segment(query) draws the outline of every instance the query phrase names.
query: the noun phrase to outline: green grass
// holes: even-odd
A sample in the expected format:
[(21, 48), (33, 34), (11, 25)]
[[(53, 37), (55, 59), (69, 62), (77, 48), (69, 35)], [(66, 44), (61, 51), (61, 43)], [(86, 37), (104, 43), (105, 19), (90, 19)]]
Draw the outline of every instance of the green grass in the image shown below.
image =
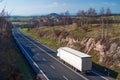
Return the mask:
[[(21, 29), (22, 32), (38, 40), (44, 44), (45, 44), (55, 49), (60, 48), (58, 47), (66, 46), (66, 43), (59, 43), (58, 40), (59, 37), (55, 35), (60, 33), (59, 32), (63, 33), (62, 34), (62, 38), (66, 33), (67, 31), (68, 35), (66, 36), (72, 37), (72, 38), (80, 40), (80, 41), (85, 39), (92, 38), (96, 39), (95, 41), (99, 40), (101, 36), (101, 26), (100, 26), (96, 24), (93, 25), (91, 26), (93, 27), (89, 27), (89, 31), (87, 32), (86, 32), (81, 28), (80, 28), (76, 30), (75, 31), (72, 25), (68, 25), (67, 27), (67, 25), (63, 27), (63, 26), (47, 27), (34, 28), (29, 31), (27, 30), (29, 29), (25, 28)], [(114, 39), (116, 39), (120, 40), (120, 24), (112, 24), (112, 25), (108, 27), (108, 35), (109, 39), (108, 37), (109, 41), (110, 41)], [(95, 54), (99, 52), (96, 52), (96, 51), (92, 49), (92, 50), (89, 52), (93, 54), (89, 54), (92, 56), (92, 60), (95, 64), (99, 64), (99, 54)], [(116, 68), (112, 70), (114, 70), (113, 72), (111, 69), (111, 75), (115, 73), (116, 74), (112, 76), (115, 77), (116, 77), (118, 72), (118, 74), (120, 73), (120, 69), (118, 68)], [(97, 67), (99, 69), (100, 67), (101, 71), (103, 71), (102, 67), (99, 65), (95, 67)], [(76, 46), (76, 47), (80, 48), (81, 47), (78, 43)], [(42, 36), (40, 36), (40, 34), (45, 34)]]
[(26, 60), (22, 53), (18, 48), (16, 45), (15, 51), (16, 49), (16, 53), (17, 61), (16, 61), (19, 68), (22, 73), (23, 80), (34, 80), (35, 74), (34, 72)]
[(34, 39), (36, 39), (42, 43), (52, 48), (57, 49), (61, 46), (57, 45), (57, 42), (54, 40), (42, 38), (36, 38), (34, 35)]
[(28, 23), (28, 21), (32, 20), (34, 18), (30, 17), (15, 17), (17, 18), (12, 17), (8, 19), (10, 20), (8, 21), (11, 21), (13, 25), (14, 24), (17, 25), (15, 24), (20, 25)]
[(56, 43), (57, 45), (56, 41), (47, 39), (44, 39), (40, 40), (41, 42), (50, 46), (55, 47), (56, 47)]
[[(64, 37), (67, 31), (67, 36), (68, 36), (75, 39), (82, 40), (88, 38), (93, 38), (97, 40), (100, 39), (102, 33), (101, 26), (97, 25), (98, 24), (93, 24), (93, 25), (89, 27), (88, 32), (86, 32), (81, 28), (76, 29), (78, 30), (74, 30), (74, 25), (67, 25), (63, 27), (63, 26), (46, 27), (45, 26), (43, 27), (31, 29), (29, 32), (27, 28), (23, 28), (21, 31), (30, 36), (43, 42), (44, 43), (49, 45), (55, 47), (56, 42), (54, 41), (58, 40), (58, 37), (55, 37), (58, 35), (55, 35), (59, 33), (57, 32), (63, 32), (62, 36), (63, 35)], [(112, 24), (110, 27), (108, 24), (108, 38), (109, 40), (118, 39), (120, 40), (120, 24)], [(42, 36), (41, 38), (39, 34), (44, 34), (42, 35), (46, 34), (44, 35), (50, 38), (43, 37), (45, 36)], [(48, 40), (48, 41), (46, 40), (47, 38)], [(62, 44), (57, 44), (60, 45)], [(51, 42), (48, 42), (49, 41)], [(53, 41), (55, 42), (52, 42)]]
[[(23, 79), (26, 80), (33, 80), (33, 77), (35, 77), (35, 73), (34, 72), (30, 66), (27, 62), (25, 58), (22, 53), (22, 52), (19, 51), (17, 47), (16, 49), (17, 53), (17, 64), (19, 67), (22, 73)], [(28, 29), (29, 28), (24, 28), (23, 31), (27, 33)]]
[(21, 21), (25, 21), (32, 20), (32, 17), (20, 17), (16, 18), (9, 18), (10, 21), (18, 20)]
[(26, 61), (22, 54), (15, 43), (15, 42), (12, 36), (11, 32), (7, 31), (5, 33), (7, 34), (1, 35), (5, 37), (1, 38), (0, 39), (0, 64), (2, 64), (0, 67), (1, 68), (0, 75), (0, 80), (13, 80), (13, 77), (17, 79), (15, 80), (33, 80), (33, 75), (34, 77), (33, 73), (34, 75), (33, 71)]
[(53, 39), (40, 38), (37, 33), (38, 32), (31, 34), (28, 30), (28, 28), (24, 28), (20, 29), (22, 32), (31, 37), (32, 37), (37, 40), (41, 42), (46, 45), (47, 45), (55, 49), (56, 49), (60, 46), (56, 44), (58, 43)]
[(11, 23), (15, 25), (18, 24), (19, 25), (26, 24), (26, 22), (13, 22)]
[(22, 53), (19, 53), (18, 62), (17, 60), (18, 64), (18, 65), (22, 73), (23, 79), (26, 80), (33, 80), (33, 76), (32, 78), (33, 75), (30, 74), (30, 70), (32, 73), (32, 71), (28, 64), (24, 58), (21, 54)]
[(28, 30), (28, 28), (24, 28), (20, 29), (21, 31), (26, 33)]

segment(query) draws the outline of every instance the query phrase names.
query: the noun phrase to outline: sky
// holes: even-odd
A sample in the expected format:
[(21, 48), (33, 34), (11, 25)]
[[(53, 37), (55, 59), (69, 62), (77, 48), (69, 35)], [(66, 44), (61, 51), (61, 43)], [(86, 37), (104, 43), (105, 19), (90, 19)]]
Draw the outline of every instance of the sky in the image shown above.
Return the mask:
[(52, 13), (61, 13), (67, 11), (68, 11), (72, 14), (74, 14), (78, 12), (80, 10), (85, 10), (85, 11), (89, 9), (90, 7), (95, 8), (98, 13), (99, 11), (103, 6), (105, 9), (109, 7), (110, 8), (112, 13), (120, 13), (120, 0), (2, 0), (4, 1), (0, 2), (0, 10), (3, 10), (1, 9), (6, 8), (6, 10), (9, 14), (14, 15), (28, 16), (33, 15), (42, 15)]

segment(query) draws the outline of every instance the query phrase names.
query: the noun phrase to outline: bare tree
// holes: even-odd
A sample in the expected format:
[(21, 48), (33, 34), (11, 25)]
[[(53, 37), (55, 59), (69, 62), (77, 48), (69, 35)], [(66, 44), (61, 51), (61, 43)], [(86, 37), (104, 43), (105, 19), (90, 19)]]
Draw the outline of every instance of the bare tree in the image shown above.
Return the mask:
[(110, 22), (112, 18), (109, 16), (111, 16), (111, 12), (110, 8), (107, 8), (106, 11), (106, 15), (105, 13), (106, 17), (105, 16), (106, 20), (105, 18), (106, 23), (105, 28), (106, 29), (105, 34), (105, 38), (109, 37), (108, 36), (108, 28), (109, 30), (108, 25), (110, 28), (111, 23), (112, 22)]
[(5, 31), (11, 27), (9, 25), (9, 27), (7, 26), (11, 23), (8, 21), (8, 16), (9, 16), (7, 12), (5, 12), (5, 9), (3, 9), (0, 14), (0, 27), (3, 35)]
[(93, 17), (93, 8), (89, 8), (87, 12), (88, 17)]
[(76, 22), (78, 27), (81, 26), (82, 20), (81, 13), (80, 9), (77, 14)]
[(83, 27), (85, 23), (86, 19), (85, 21), (86, 13), (83, 9), (81, 12), (80, 10), (77, 14), (78, 19), (77, 17), (78, 23), (78, 25), (81, 27)]
[(65, 24), (67, 25), (72, 23), (72, 21), (69, 11), (66, 11), (65, 14)]
[(103, 8), (101, 8), (100, 13), (100, 24), (102, 28), (102, 31), (101, 36), (102, 40), (106, 40), (108, 36), (108, 26), (110, 23), (111, 19), (110, 14), (111, 16), (111, 12), (110, 8), (107, 8), (106, 10)]
[(105, 14), (105, 10), (106, 9), (102, 8), (100, 10), (100, 24), (102, 28), (101, 39), (104, 40), (105, 38), (105, 33), (104, 20)]
[(60, 16), (60, 23), (61, 25), (65, 25), (65, 17), (64, 13), (61, 13)]
[(97, 14), (95, 9), (93, 8), (89, 8), (87, 12), (88, 22), (88, 26), (90, 23), (90, 25), (95, 21), (96, 17)]
[(110, 16), (111, 15), (111, 11), (110, 8), (107, 8), (106, 13), (107, 16)]

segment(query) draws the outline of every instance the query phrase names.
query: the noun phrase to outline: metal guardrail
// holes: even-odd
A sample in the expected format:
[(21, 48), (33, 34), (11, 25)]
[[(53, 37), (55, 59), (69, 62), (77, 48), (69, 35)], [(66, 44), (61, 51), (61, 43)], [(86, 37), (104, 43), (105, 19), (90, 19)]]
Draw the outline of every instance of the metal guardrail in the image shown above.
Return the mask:
[(24, 55), (28, 62), (31, 66), (37, 75), (36, 79), (37, 78), (39, 80), (39, 79), (42, 80), (49, 80), (47, 77), (39, 67), (36, 63), (31, 57), (27, 51), (26, 51), (24, 47), (19, 41), (16, 37), (14, 32), (12, 28), (12, 34), (16, 42), (16, 43), (22, 52), (23, 56)]

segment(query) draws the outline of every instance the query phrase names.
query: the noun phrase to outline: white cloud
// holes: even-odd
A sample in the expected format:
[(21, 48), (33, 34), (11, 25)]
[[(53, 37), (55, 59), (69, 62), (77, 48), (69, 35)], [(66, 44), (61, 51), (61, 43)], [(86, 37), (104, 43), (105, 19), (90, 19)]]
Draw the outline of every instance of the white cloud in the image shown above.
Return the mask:
[(59, 3), (57, 2), (53, 2), (53, 3), (45, 5), (45, 6), (49, 8), (52, 7), (52, 8), (60, 6), (59, 5)]
[(51, 6), (56, 7), (58, 7), (59, 3), (57, 2), (53, 2), (51, 5)]
[(61, 5), (65, 6), (68, 4), (64, 3)]
[[(56, 12), (59, 13), (65, 11), (63, 10), (68, 10), (66, 8), (67, 4), (65, 3), (63, 3), (53, 2), (48, 4), (34, 5), (29, 6), (31, 7), (28, 6), (24, 7), (26, 6), (16, 7), (15, 10), (14, 9), (13, 13), (17, 13), (19, 16), (19, 14), (23, 15), (24, 14), (29, 15), (36, 14), (44, 14)], [(27, 13), (28, 14), (26, 14), (26, 13)]]
[(113, 6), (117, 6), (119, 4), (113, 3), (110, 4)]
[(119, 4), (112, 2), (105, 2), (102, 4), (109, 6), (107, 5), (112, 6), (117, 6)]
[(49, 7), (53, 7), (51, 8), (56, 7), (61, 7), (66, 6), (66, 3), (62, 3), (54, 2), (53, 3), (46, 5), (45, 6), (49, 8)]

